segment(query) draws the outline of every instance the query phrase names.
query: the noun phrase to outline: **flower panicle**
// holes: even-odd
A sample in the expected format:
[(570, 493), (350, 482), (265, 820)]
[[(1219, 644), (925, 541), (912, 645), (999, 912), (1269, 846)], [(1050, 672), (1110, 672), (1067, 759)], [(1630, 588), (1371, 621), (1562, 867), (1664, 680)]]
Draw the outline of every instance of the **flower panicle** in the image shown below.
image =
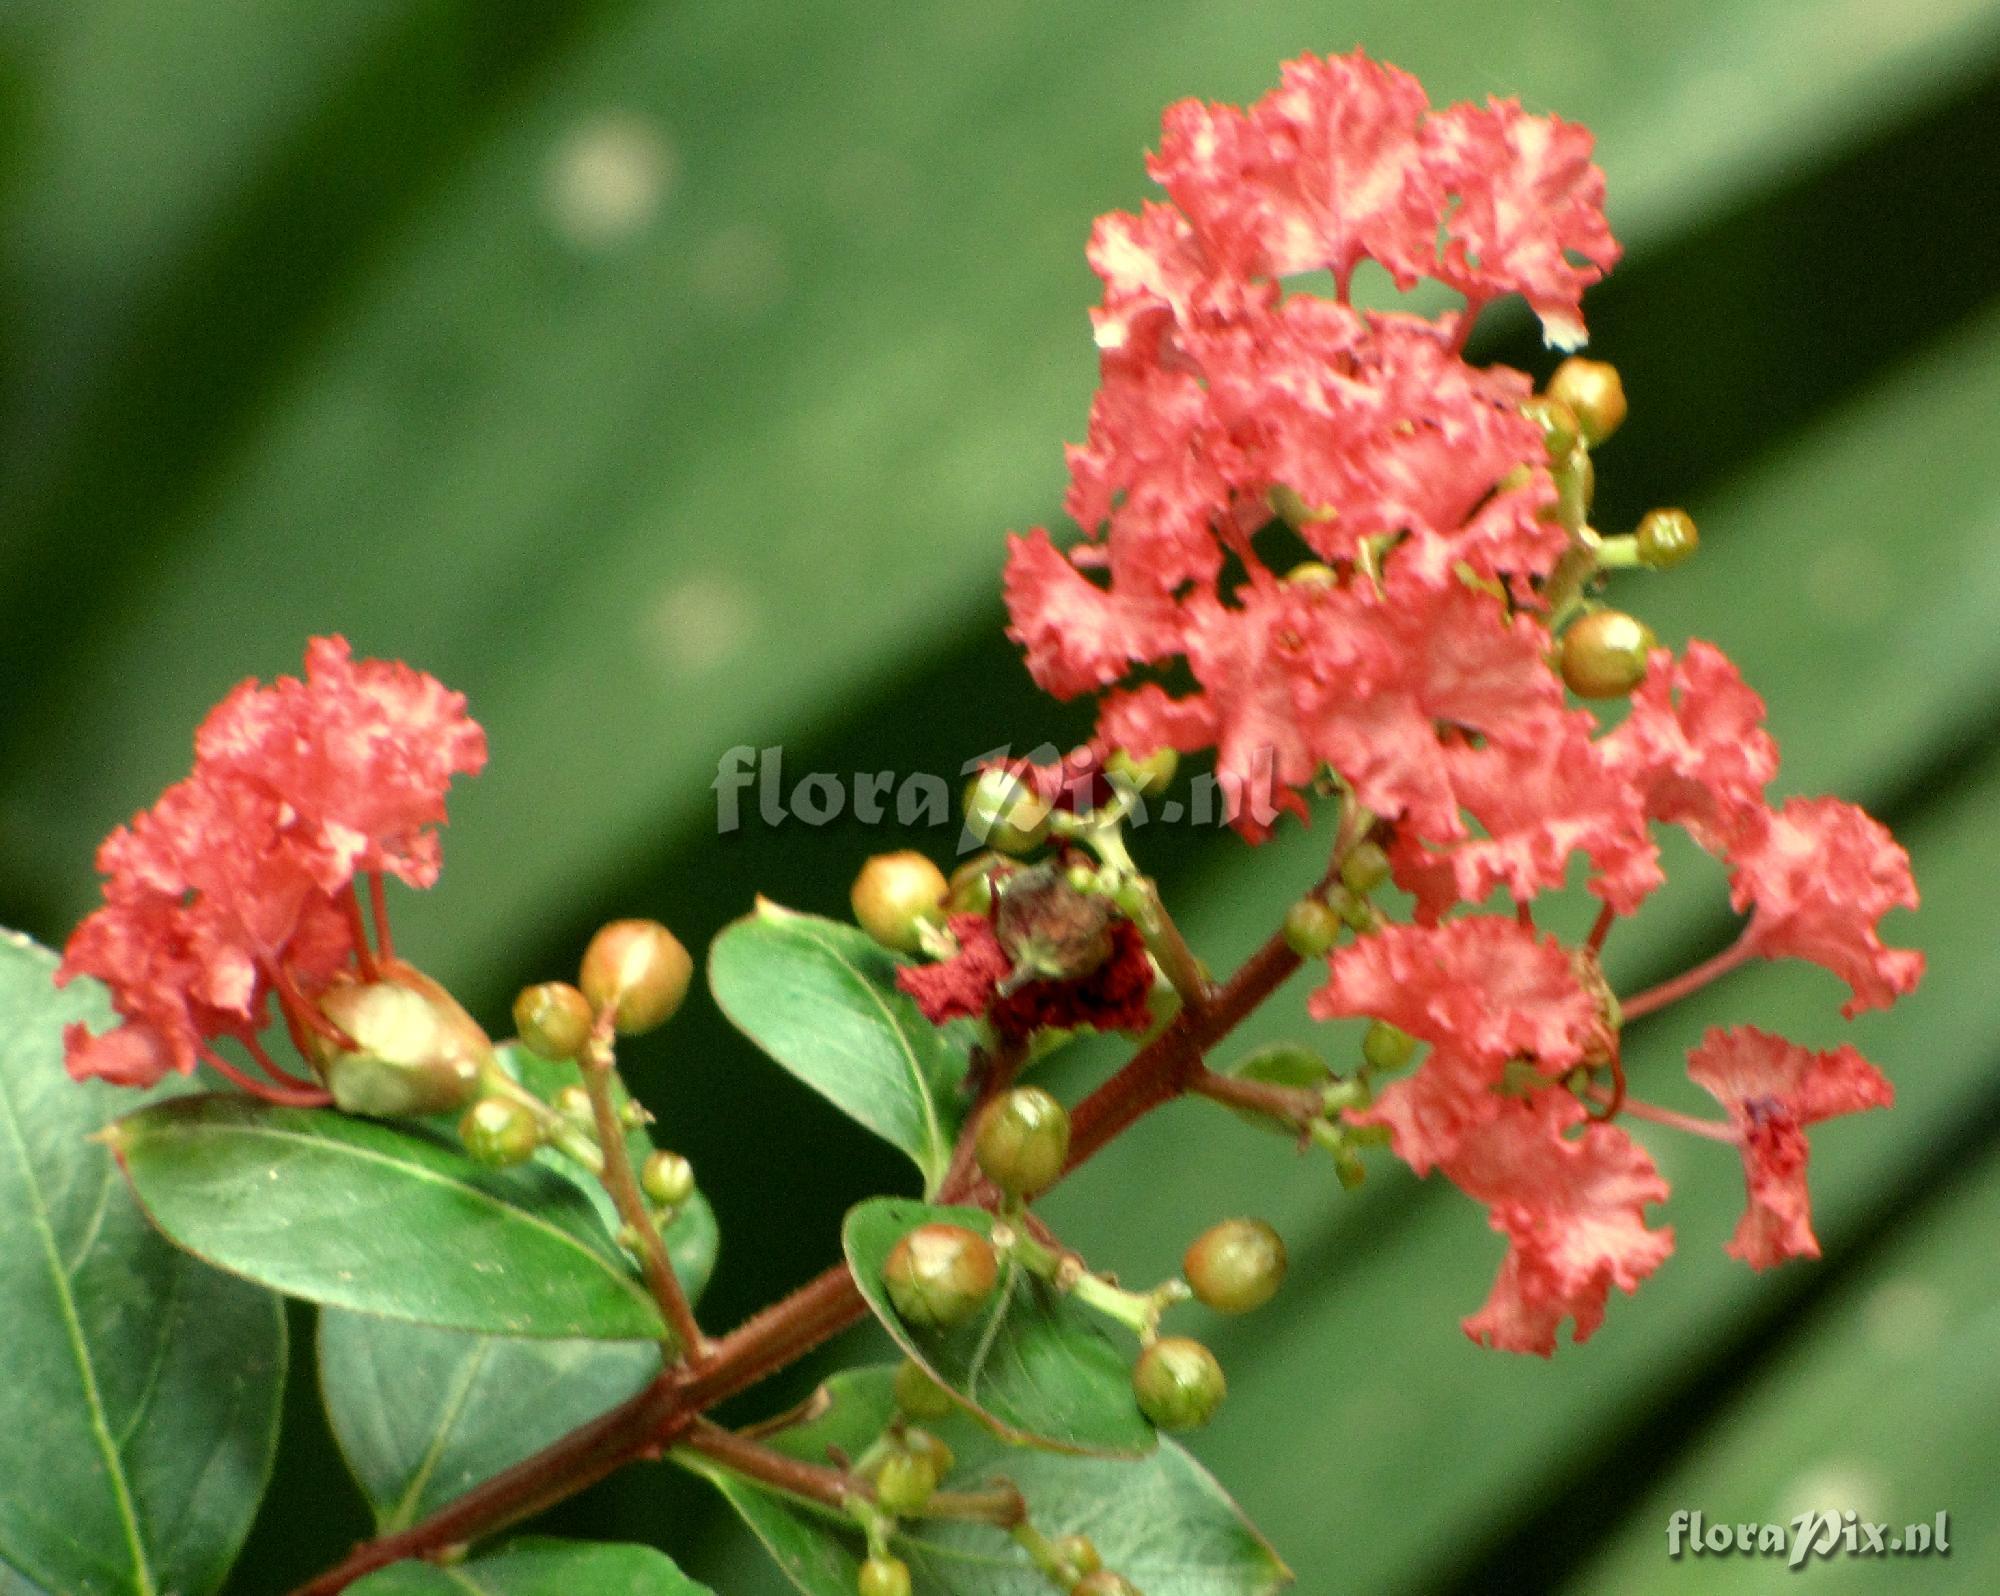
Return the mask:
[[(1434, 108), (1416, 78), (1359, 53), (1287, 62), (1277, 88), (1247, 108), (1187, 101), (1168, 108), (1148, 171), (1165, 197), (1097, 220), (1086, 253), (1104, 288), (1092, 320), (1101, 373), (1084, 441), (1069, 449), (1066, 509), (1084, 537), (1065, 548), (1041, 528), (1010, 537), (1004, 587), (1011, 631), (1036, 682), (1060, 699), (1096, 699), (1096, 750), (1208, 752), (1232, 823), (1254, 843), (1330, 787), (1365, 813), (1416, 923), (1380, 926), (1332, 952), (1314, 1013), (1385, 1021), (1429, 1046), (1422, 1064), (1343, 1116), (1483, 1202), (1510, 1246), (1493, 1298), (1465, 1327), (1483, 1344), (1547, 1353), (1563, 1320), (1588, 1336), (1612, 1286), (1635, 1287), (1671, 1245), (1643, 1216), (1667, 1188), (1622, 1123), (1621, 1014), (1597, 963), (1606, 936), (1665, 881), (1656, 827), (1679, 827), (1724, 864), (1745, 930), (1730, 953), (1630, 1004), (1633, 1018), (1749, 958), (1805, 958), (1847, 984), (1847, 1014), (1891, 1004), (1919, 981), (1922, 955), (1884, 943), (1879, 922), (1918, 899), (1907, 856), (1882, 826), (1841, 799), (1769, 797), (1779, 764), (1761, 700), (1719, 648), (1696, 640), (1677, 652), (1596, 596), (1606, 571), (1678, 566), (1700, 541), (1684, 510), (1653, 511), (1633, 534), (1610, 538), (1588, 524), (1597, 450), (1626, 417), (1624, 386), (1610, 365), (1571, 358), (1546, 381), (1464, 358), (1472, 324), (1498, 298), (1520, 296), (1561, 350), (1584, 342), (1583, 293), (1618, 260), (1588, 129), (1502, 101)], [(1820, 1117), (1887, 1102), (1887, 1084), (1849, 1048), (1823, 1055), (1750, 1031), (1702, 1041), (1689, 1067), (1731, 1115), (1703, 1131), (1742, 1149), (1752, 1202), (1732, 1249), (1759, 1267), (1814, 1248), (1804, 1190), (1804, 1128)], [(1599, 922), (1575, 949), (1534, 928), (1534, 901), (1567, 885), (1580, 858)], [(1369, 265), (1405, 291), (1426, 278), (1460, 296), (1438, 314), (1363, 310), (1352, 290)], [(959, 965), (910, 977), (939, 987), (1006, 960), (972, 931)]]

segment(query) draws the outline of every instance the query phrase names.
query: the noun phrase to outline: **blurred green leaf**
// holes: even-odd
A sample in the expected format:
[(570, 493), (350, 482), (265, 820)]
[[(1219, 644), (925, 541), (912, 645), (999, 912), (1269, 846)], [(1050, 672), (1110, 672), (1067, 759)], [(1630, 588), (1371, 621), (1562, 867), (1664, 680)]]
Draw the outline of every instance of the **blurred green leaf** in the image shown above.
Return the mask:
[(1728, 1595), (1796, 1590), (1799, 1577), (1781, 1558), (1663, 1556), (1667, 1524), (1675, 1509), (1700, 1510), (1710, 1523), (1784, 1523), (1805, 1512), (1849, 1512), (1896, 1529), (1950, 1514), (1951, 1560), (1834, 1557), (1843, 1591), (1900, 1593), (1929, 1584), (1984, 1590), (2000, 1568), (1988, 1527), (2000, 1502), (1993, 1413), (2000, 1404), (2000, 1294), (1992, 1271), (1979, 1266), (2000, 1223), (2000, 1163), (1989, 1156), (1906, 1222), (1863, 1272), (1816, 1309), (1783, 1356), (1713, 1415), (1696, 1443), (1633, 1508), (1598, 1560), (1564, 1589), (1681, 1596), (1694, 1586)]
[(653, 1548), (530, 1537), (465, 1562), (444, 1566), (408, 1561), (377, 1572), (352, 1586), (355, 1596), (714, 1596), (712, 1590), (685, 1577), (668, 1557)]
[(658, 1312), (577, 1185), (533, 1164), (500, 1171), (484, 1168), (438, 1138), (325, 1110), (282, 1109), (241, 1096), (211, 1095), (186, 1099), (124, 1117), (111, 1128), (111, 1146), (147, 1213), (169, 1237), (198, 1256), (293, 1297), (416, 1323), (524, 1337), (656, 1340), (663, 1332)]
[[(970, 596), (993, 592), (1001, 531), (1056, 498), (1060, 434), (1079, 424), (1093, 371), (1081, 245), (1091, 214), (1145, 195), (1136, 153), (1176, 95), (1257, 93), (1285, 55), (1356, 39), (1420, 72), (1439, 100), (1505, 88), (1598, 128), (1618, 222), (1637, 244), (1990, 60), (2000, 13), (1985, 0), (1952, 0), (1917, 11), (1650, 0), (1637, 11), (1457, 10), (1449, 27), (1392, 0), (1366, 0), (1342, 14), (1338, 39), (1311, 8), (1178, 5), (1145, 15), (1039, 10), (972, 22), (959, 9), (906, 20), (890, 40), (837, 7), (797, 10), (778, 31), (729, 8), (613, 7), (585, 15), (496, 122), (440, 159), (436, 187), (355, 271), (275, 322), (200, 322), (168, 332), (278, 346), (261, 386), (221, 390), (202, 434), (169, 362), (137, 393), (120, 392), (118, 368), (67, 374), (123, 425), (41, 443), (71, 476), (12, 519), (29, 548), (103, 537), (109, 509), (146, 554), (129, 572), (89, 561), (94, 621), (78, 633), (46, 582), (9, 584), (47, 638), (9, 730), (0, 803), (13, 812), (11, 867), (75, 905), (89, 848), (113, 820), (178, 770), (193, 719), (237, 675), (291, 665), (306, 632), (338, 627), (466, 686), (494, 735), (495, 772), (460, 808), (453, 870), (481, 885), (481, 914), (418, 909), (439, 972), (457, 976), (498, 927), (527, 924), (576, 882), (699, 813), (718, 755), (820, 726), (829, 707), (955, 633)], [(257, 12), (239, 73), (130, 0), (48, 59), (44, 103), (70, 113), (32, 130), (29, 150), (63, 157), (20, 206), (36, 222), (14, 246), (17, 325), (66, 325), (73, 260), (125, 259), (142, 239), (163, 269), (199, 260), (230, 146), (216, 139), (189, 151), (154, 60), (217, 78), (201, 92), (250, 128), (290, 119), (265, 96), (323, 93), (272, 15)], [(320, 81), (423, 47), (370, 7), (327, 27)], [(170, 416), (217, 457), (144, 462), (165, 492), (137, 492), (114, 447), (149, 435), (133, 414)], [(156, 207), (79, 205), (77, 193), (147, 193), (153, 163), (173, 171)], [(48, 794), (96, 790), (82, 760), (133, 776), (100, 804), (50, 804)], [(290, 214), (313, 209), (312, 171), (296, 191), (232, 196)], [(468, 50), (489, 42), (476, 25), (441, 15), (436, 36)], [(102, 734), (89, 748), (52, 733), (85, 707)], [(194, 634), (194, 617), (228, 617), (227, 658)], [(839, 128), (839, 160), (800, 160)]]
[[(1089, 1534), (1106, 1567), (1122, 1572), (1150, 1596), (1266, 1596), (1290, 1582), (1288, 1570), (1214, 1479), (1169, 1439), (1143, 1460), (1086, 1459), (1012, 1448), (961, 1416), (930, 1427), (956, 1454), (952, 1484), (1006, 1477), (1020, 1487), (1036, 1529), (1051, 1539), (1073, 1533)], [(675, 1458), (710, 1479), (744, 1518), (795, 1586), (809, 1596), (852, 1596), (858, 1538), (850, 1524), (757, 1487), (691, 1452)], [(993, 1527), (933, 1520), (902, 1525), (895, 1553), (911, 1565), (918, 1590), (934, 1596), (1048, 1596), (1049, 1582)], [(826, 1384), (832, 1406), (821, 1416), (772, 1436), (768, 1444), (801, 1460), (820, 1461), (831, 1447), (858, 1457), (894, 1416), (893, 1367), (841, 1373)]]
[(0, 943), (0, 1311), (5, 1321), (0, 1398), (0, 1589), (82, 1596), (212, 1591), (220, 1585), (258, 1508), (274, 1453), (286, 1355), (282, 1308), (269, 1294), (217, 1273), (164, 1242), (131, 1203), (105, 1150), (87, 1140), (117, 1109), (142, 1099), (129, 1090), (72, 1082), (62, 1068), (62, 1029), (71, 1022), (101, 1028), (110, 1016), (101, 988), (84, 981), (60, 993), (51, 985), (56, 961), (46, 950), (9, 933)]
[(1106, 1337), (1099, 1317), (1022, 1269), (1003, 1262), (1000, 1287), (970, 1322), (948, 1330), (909, 1325), (897, 1312), (884, 1286), (884, 1266), (895, 1245), (914, 1228), (931, 1223), (958, 1225), (990, 1237), (995, 1217), (976, 1208), (934, 1206), (892, 1197), (860, 1203), (848, 1216), (842, 1232), (847, 1261), (863, 1297), (894, 1340), (997, 1435), (1014, 1444), (1110, 1455), (1140, 1455), (1152, 1450), (1156, 1438), (1131, 1392), (1130, 1359)]
[(933, 1027), (894, 983), (899, 961), (860, 929), (760, 902), (757, 909), (716, 937), (709, 954), (709, 985), (718, 1005), (734, 1024), (775, 1060), (853, 1118), (910, 1155), (923, 1173), (927, 1190), (935, 1190), (947, 1170), (962, 1113), (957, 1094), (970, 1062), (961, 1028)]

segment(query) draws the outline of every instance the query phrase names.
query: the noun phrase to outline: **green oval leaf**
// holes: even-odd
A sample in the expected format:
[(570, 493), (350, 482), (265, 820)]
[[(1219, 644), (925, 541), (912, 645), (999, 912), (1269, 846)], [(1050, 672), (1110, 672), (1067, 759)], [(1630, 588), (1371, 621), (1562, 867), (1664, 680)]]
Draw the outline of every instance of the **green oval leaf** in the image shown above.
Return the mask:
[[(526, 1340), (443, 1329), (328, 1308), (320, 1314), (317, 1342), (320, 1387), (335, 1436), (384, 1533), (405, 1527), (635, 1393), (661, 1370), (656, 1346), (585, 1340)], [(698, 1301), (712, 1273), (718, 1249), (718, 1229), (707, 1199), (697, 1192), (664, 1232), (670, 1259), (691, 1301)], [(537, 1092), (567, 1084), (575, 1065), (550, 1065), (520, 1053), (524, 1077)], [(637, 1159), (651, 1146), (642, 1130), (634, 1130), (631, 1150)]]
[(856, 927), (794, 912), (761, 899), (756, 910), (717, 936), (708, 955), (712, 995), (727, 1017), (778, 1063), (865, 1127), (906, 1152), (922, 1170), (928, 1190), (935, 1190), (948, 1168), (961, 1111), (956, 1095), (970, 1061), (963, 1027), (935, 1028), (894, 984), (899, 960)]
[[(1151, 1456), (1138, 1460), (1084, 1458), (1011, 1448), (967, 1419), (953, 1418), (931, 1426), (958, 1458), (951, 1481), (972, 1484), (1005, 1475), (1021, 1489), (1036, 1528), (1047, 1536), (1088, 1532), (1104, 1560), (1150, 1596), (1266, 1596), (1289, 1582), (1290, 1572), (1215, 1480), (1177, 1444), (1163, 1439)], [(693, 1453), (675, 1453), (676, 1460), (710, 1480), (736, 1510), (795, 1587), (809, 1596), (853, 1596), (860, 1540), (846, 1522), (759, 1487)], [(905, 1523), (895, 1553), (909, 1563), (925, 1596), (1049, 1596), (1050, 1584), (1006, 1537), (993, 1527), (934, 1520)], [(770, 1436), (767, 1444), (802, 1460), (823, 1461), (831, 1447), (859, 1456), (894, 1414), (893, 1368), (869, 1368), (836, 1375), (825, 1388), (831, 1406), (814, 1420)]]
[(51, 984), (54, 956), (10, 934), (0, 941), (0, 1387), (0, 1590), (91, 1596), (210, 1592), (219, 1586), (251, 1523), (273, 1461), (286, 1358), (283, 1307), (268, 1294), (208, 1268), (161, 1239), (131, 1202), (108, 1155), (87, 1140), (111, 1113), (140, 1099), (131, 1091), (69, 1081), (62, 1067), (61, 1027), (81, 1020), (101, 1028), (110, 1016), (99, 990), (86, 982), (59, 993)]
[(563, 1176), (534, 1164), (500, 1172), (482, 1167), (434, 1135), (320, 1110), (281, 1109), (246, 1097), (216, 1094), (167, 1103), (118, 1120), (106, 1134), (147, 1214), (178, 1244), (225, 1269), (306, 1300), (417, 1323), (521, 1337), (655, 1339), (664, 1333), (657, 1310), (581, 1188)]
[(579, 1340), (524, 1340), (472, 1334), (326, 1308), (318, 1329), (319, 1378), (327, 1413), (343, 1454), (375, 1512), (380, 1533), (406, 1528), (470, 1489), (634, 1394), (658, 1374), (661, 1366), (657, 1345)]
[(990, 1236), (994, 1216), (975, 1208), (934, 1206), (899, 1198), (877, 1198), (851, 1209), (842, 1230), (847, 1259), (864, 1298), (894, 1339), (999, 1436), (1010, 1442), (1078, 1453), (1142, 1455), (1156, 1444), (1155, 1432), (1139, 1410), (1131, 1388), (1129, 1356), (1110, 1341), (1096, 1316), (1024, 1271), (1008, 1268), (989, 1308), (966, 1325), (945, 1332), (909, 1326), (897, 1313), (882, 1284), (882, 1267), (898, 1240), (920, 1224), (940, 1222), (962, 1225)]
[(470, 1561), (445, 1567), (419, 1562), (404, 1562), (378, 1572), (349, 1587), (356, 1596), (715, 1596), (710, 1589), (687, 1578), (665, 1554), (646, 1546), (566, 1541), (540, 1537), (523, 1539)]

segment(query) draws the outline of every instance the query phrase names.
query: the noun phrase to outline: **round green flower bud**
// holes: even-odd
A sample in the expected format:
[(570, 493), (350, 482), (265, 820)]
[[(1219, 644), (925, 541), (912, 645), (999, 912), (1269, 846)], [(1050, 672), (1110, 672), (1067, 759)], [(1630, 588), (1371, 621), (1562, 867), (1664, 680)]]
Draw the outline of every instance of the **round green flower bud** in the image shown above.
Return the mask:
[(954, 1452), (945, 1442), (926, 1430), (912, 1427), (905, 1430), (903, 1440), (905, 1447), (914, 1454), (928, 1460), (937, 1479), (944, 1480), (956, 1466), (957, 1460)]
[(646, 1157), (641, 1169), (640, 1178), (642, 1189), (655, 1203), (671, 1208), (680, 1206), (692, 1196), (696, 1188), (696, 1177), (690, 1161), (680, 1154), (665, 1150), (655, 1150)]
[(531, 1157), (540, 1145), (540, 1131), (530, 1111), (519, 1103), (505, 1097), (489, 1096), (474, 1103), (463, 1116), (458, 1126), (460, 1138), (470, 1156), (480, 1163), (501, 1167), (522, 1163)]
[(911, 1596), (912, 1588), (911, 1574), (907, 1564), (896, 1558), (871, 1556), (860, 1565), (857, 1584), (859, 1596)]
[(890, 1452), (881, 1464), (874, 1481), (877, 1501), (883, 1510), (897, 1517), (910, 1517), (921, 1513), (935, 1492), (939, 1477), (930, 1457), (903, 1450)]
[(1061, 1103), (1041, 1087), (1028, 1086), (1011, 1089), (988, 1104), (981, 1112), (975, 1132), (975, 1155), (981, 1171), (1002, 1191), (1015, 1198), (1033, 1198), (1054, 1184), (1066, 1164), (1070, 1135), (1069, 1115)]
[(519, 1039), (529, 1051), (548, 1061), (574, 1060), (591, 1034), (593, 1016), (591, 1005), (582, 992), (569, 983), (551, 981), (523, 988), (514, 1001), (513, 1015)]
[(1608, 363), (1572, 356), (1561, 363), (1548, 382), (1545, 393), (1548, 398), (1563, 403), (1572, 412), (1583, 440), (1592, 448), (1602, 443), (1617, 430), (1627, 415), (1627, 402), (1619, 372)]
[(1534, 396), (1522, 405), (1522, 414), (1541, 428), (1547, 457), (1551, 463), (1562, 461), (1577, 444), (1582, 434), (1577, 415), (1565, 401), (1550, 394)]
[(971, 1318), (991, 1295), (998, 1281), (998, 1259), (989, 1241), (976, 1232), (958, 1225), (932, 1222), (912, 1230), (898, 1242), (883, 1265), (883, 1282), (899, 1315), (913, 1325), (925, 1328), (951, 1328)]
[(1071, 1588), (1069, 1596), (1144, 1596), (1140, 1589), (1123, 1576), (1113, 1571), (1100, 1569), (1086, 1576)]
[(1258, 1220), (1234, 1219), (1212, 1226), (1189, 1247), (1183, 1259), (1183, 1272), (1197, 1299), (1209, 1307), (1227, 1314), (1245, 1314), (1263, 1306), (1276, 1294), (1286, 1275), (1287, 1258), (1283, 1240), (1271, 1225)]
[(1611, 698), (1627, 695), (1644, 679), (1648, 654), (1658, 643), (1651, 629), (1630, 615), (1615, 610), (1600, 610), (1580, 618), (1565, 631), (1560, 647), (1561, 675), (1571, 691), (1584, 698)]
[(1675, 508), (1654, 509), (1642, 517), (1636, 530), (1635, 539), (1640, 563), (1652, 569), (1663, 570), (1679, 565), (1693, 556), (1699, 547), (1699, 534), (1694, 520), (1686, 511)]
[(1283, 935), (1287, 946), (1302, 958), (1312, 958), (1326, 955), (1338, 939), (1343, 923), (1339, 914), (1321, 899), (1305, 898), (1292, 903), (1283, 919)]
[(1362, 1055), (1367, 1068), (1381, 1072), (1394, 1072), (1406, 1067), (1416, 1055), (1417, 1041), (1410, 1034), (1387, 1022), (1376, 1020), (1371, 1023), (1362, 1040)]
[(551, 1100), (551, 1106), (559, 1113), (582, 1129), (595, 1133), (595, 1113), (588, 1093), (581, 1085), (570, 1085), (560, 1088)]
[(913, 953), (919, 946), (919, 924), (936, 915), (946, 898), (949, 886), (941, 870), (929, 859), (912, 849), (876, 855), (867, 860), (852, 885), (850, 899), (856, 922), (878, 943), (894, 952)]
[(481, 1075), (493, 1054), (484, 1032), (441, 986), (406, 966), (391, 964), (382, 980), (333, 986), (318, 1001), (322, 1013), (357, 1045), (351, 1050), (331, 1046), (314, 1033), (313, 1062), (338, 1106), (344, 1112), (380, 1117), (424, 1116), (461, 1110), (479, 1093)]
[(1058, 1537), (1051, 1545), (1057, 1561), (1079, 1579), (1098, 1573), (1102, 1568), (1101, 1557), (1093, 1542), (1087, 1535), (1073, 1533)]
[(667, 928), (652, 920), (630, 919), (608, 923), (593, 936), (582, 961), (579, 985), (595, 1012), (613, 1006), (617, 1031), (630, 1036), (652, 1030), (672, 1017), (685, 998), (694, 968), (687, 950)]
[(947, 1391), (921, 1366), (906, 1358), (898, 1368), (894, 1380), (895, 1400), (900, 1411), (910, 1418), (936, 1421), (949, 1417), (958, 1406)]
[(1358, 897), (1366, 897), (1389, 879), (1392, 870), (1385, 850), (1373, 840), (1363, 840), (1352, 848), (1342, 862), (1340, 874), (1343, 884)]
[(1111, 776), (1136, 789), (1142, 797), (1153, 798), (1163, 793), (1170, 785), (1178, 768), (1179, 753), (1171, 747), (1161, 747), (1142, 759), (1123, 749), (1114, 750), (1107, 760), (1105, 768)]
[(984, 915), (989, 913), (993, 900), (995, 883), (1014, 866), (1004, 854), (989, 850), (976, 855), (958, 866), (951, 875), (944, 907), (948, 914), (973, 913)]
[(1049, 834), (1050, 807), (1009, 771), (990, 767), (975, 777), (966, 789), (963, 806), (965, 823), (971, 834), (991, 848), (1012, 856), (1028, 853), (1039, 847)]
[(1226, 1381), (1220, 1365), (1206, 1346), (1187, 1337), (1167, 1337), (1154, 1342), (1143, 1351), (1133, 1371), (1133, 1387), (1142, 1413), (1161, 1430), (1182, 1431), (1198, 1428), (1210, 1422), (1226, 1395)]
[(1338, 586), (1340, 576), (1328, 565), (1319, 561), (1308, 560), (1297, 563), (1288, 570), (1281, 579), (1285, 583), (1302, 586)]

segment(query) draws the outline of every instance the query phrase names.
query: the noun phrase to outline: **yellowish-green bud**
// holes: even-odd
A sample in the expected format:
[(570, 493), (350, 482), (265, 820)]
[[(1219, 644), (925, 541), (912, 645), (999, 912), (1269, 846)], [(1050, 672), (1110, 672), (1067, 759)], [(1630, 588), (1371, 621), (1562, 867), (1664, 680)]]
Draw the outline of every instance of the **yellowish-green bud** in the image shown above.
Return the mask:
[(1630, 615), (1614, 610), (1600, 610), (1580, 618), (1565, 631), (1560, 646), (1561, 675), (1571, 691), (1584, 698), (1611, 698), (1627, 695), (1644, 679), (1648, 655), (1658, 642), (1651, 629)]
[(969, 1320), (990, 1297), (998, 1282), (998, 1259), (988, 1239), (965, 1227), (942, 1222), (918, 1226), (898, 1242), (883, 1265), (883, 1281), (897, 1313), (910, 1324), (923, 1328), (950, 1328)]
[(998, 1096), (981, 1111), (975, 1133), (975, 1154), (980, 1169), (1002, 1191), (1015, 1198), (1033, 1198), (1053, 1185), (1066, 1165), (1071, 1121), (1061, 1102), (1039, 1086), (1016, 1087)]
[(693, 963), (686, 949), (665, 926), (653, 920), (631, 919), (608, 923), (595, 934), (582, 960), (579, 984), (594, 1011), (614, 1008), (616, 1029), (622, 1034), (640, 1034), (660, 1026), (678, 1010), (692, 981)]
[(590, 1035), (593, 1017), (590, 1003), (576, 987), (568, 983), (551, 981), (523, 988), (514, 1001), (513, 1018), (522, 1044), (539, 1057), (551, 1061), (572, 1060), (581, 1052)]
[(1143, 1414), (1163, 1431), (1186, 1431), (1209, 1423), (1226, 1395), (1226, 1381), (1219, 1363), (1206, 1346), (1187, 1337), (1168, 1337), (1155, 1341), (1142, 1352), (1133, 1372), (1133, 1388)]
[(919, 949), (921, 923), (937, 915), (946, 899), (949, 886), (941, 870), (928, 858), (912, 849), (876, 855), (867, 860), (852, 885), (850, 897), (855, 919), (871, 938), (891, 951), (909, 953)]
[(1287, 1254), (1282, 1239), (1271, 1225), (1259, 1220), (1233, 1219), (1214, 1225), (1190, 1246), (1183, 1259), (1183, 1272), (1197, 1299), (1215, 1310), (1230, 1314), (1246, 1314), (1268, 1303), (1282, 1285), (1287, 1269)]
[(1548, 382), (1545, 392), (1549, 399), (1561, 402), (1571, 411), (1584, 442), (1594, 449), (1613, 434), (1627, 417), (1627, 402), (1618, 370), (1608, 363), (1572, 356), (1561, 363)]

